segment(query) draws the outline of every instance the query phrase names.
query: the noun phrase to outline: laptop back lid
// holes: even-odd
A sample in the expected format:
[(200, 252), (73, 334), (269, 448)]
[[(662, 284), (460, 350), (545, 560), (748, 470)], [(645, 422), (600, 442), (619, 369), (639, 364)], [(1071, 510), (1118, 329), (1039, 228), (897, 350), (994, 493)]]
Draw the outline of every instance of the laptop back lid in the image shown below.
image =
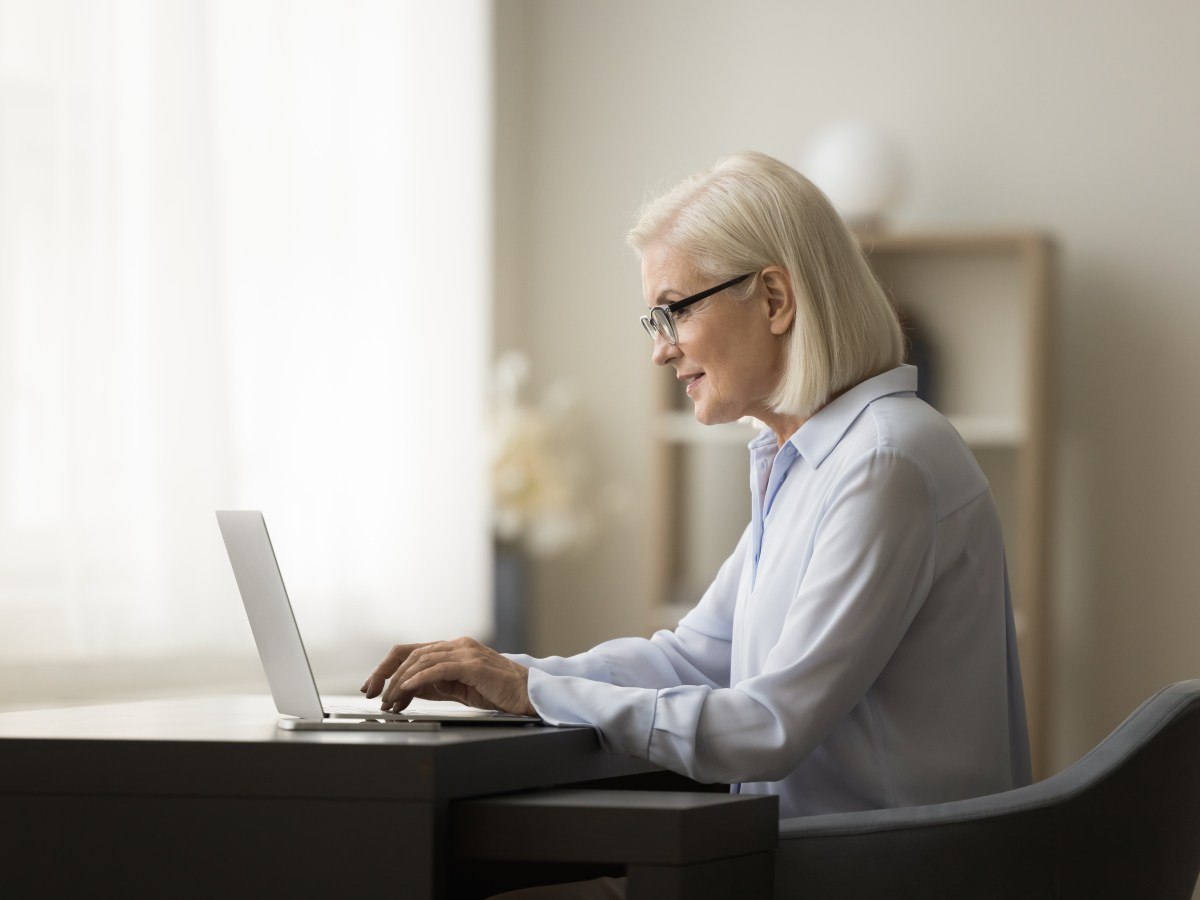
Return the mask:
[(278, 713), (305, 719), (323, 719), (324, 713), (319, 693), (284, 584), (262, 513), (254, 510), (223, 510), (215, 512), (260, 657)]

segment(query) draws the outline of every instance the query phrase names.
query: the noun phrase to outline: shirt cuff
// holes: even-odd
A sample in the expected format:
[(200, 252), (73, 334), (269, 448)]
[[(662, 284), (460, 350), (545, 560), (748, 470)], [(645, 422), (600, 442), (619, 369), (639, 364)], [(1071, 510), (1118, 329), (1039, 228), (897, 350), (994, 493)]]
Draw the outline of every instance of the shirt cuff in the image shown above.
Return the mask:
[(586, 678), (550, 674), (536, 667), (530, 667), (528, 689), (530, 701), (541, 718), (551, 725), (589, 726), (598, 730), (601, 743), (606, 750), (642, 759), (649, 759), (649, 747), (654, 721), (657, 691), (651, 688), (620, 687)]

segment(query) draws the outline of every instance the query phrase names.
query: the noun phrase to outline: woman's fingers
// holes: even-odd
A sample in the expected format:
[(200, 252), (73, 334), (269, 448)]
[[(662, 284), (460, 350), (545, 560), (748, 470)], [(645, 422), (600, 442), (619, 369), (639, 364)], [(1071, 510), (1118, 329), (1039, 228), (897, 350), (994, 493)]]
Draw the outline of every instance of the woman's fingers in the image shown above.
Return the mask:
[(431, 664), (430, 660), (436, 658), (435, 654), (443, 654), (455, 652), (475, 653), (487, 653), (492, 651), (470, 638), (461, 638), (451, 641), (441, 641), (415, 645), (399, 664), (391, 676), (392, 685), (399, 686), (414, 672)]
[(392, 675), (382, 698), (385, 708), (403, 708), (414, 695), (426, 699), (453, 699), (468, 705), (521, 713), (532, 713), (527, 692), (528, 670), (472, 639), (463, 638), (459, 640), (422, 645), (408, 654)]
[(360, 689), (369, 699), (377, 696), (383, 691), (386, 681), (396, 673), (414, 651), (426, 645), (418, 642), (413, 644), (398, 644), (393, 646), (384, 658), (370, 674)]
[(436, 701), (454, 701), (469, 705), (476, 705), (468, 695), (468, 691), (464, 686), (454, 683), (440, 682), (412, 691), (400, 691), (397, 700), (390, 702), (381, 700), (381, 709), (386, 712), (400, 712), (408, 706), (413, 698)]

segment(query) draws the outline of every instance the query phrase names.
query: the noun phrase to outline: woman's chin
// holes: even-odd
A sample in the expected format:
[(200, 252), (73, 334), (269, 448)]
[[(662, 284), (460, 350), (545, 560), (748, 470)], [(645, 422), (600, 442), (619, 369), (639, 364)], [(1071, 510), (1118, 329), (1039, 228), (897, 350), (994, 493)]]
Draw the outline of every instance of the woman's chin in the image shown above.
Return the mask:
[(703, 425), (708, 426), (726, 424), (737, 420), (737, 416), (722, 415), (716, 411), (707, 408), (703, 405), (697, 404), (694, 409), (694, 413), (696, 421)]

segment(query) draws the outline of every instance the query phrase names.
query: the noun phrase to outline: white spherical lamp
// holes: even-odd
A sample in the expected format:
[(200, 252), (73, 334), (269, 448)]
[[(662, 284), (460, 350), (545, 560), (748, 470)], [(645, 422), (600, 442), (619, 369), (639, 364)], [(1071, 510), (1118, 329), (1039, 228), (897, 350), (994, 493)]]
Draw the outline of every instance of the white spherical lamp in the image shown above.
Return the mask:
[(870, 122), (861, 120), (846, 120), (822, 129), (810, 145), (803, 171), (829, 198), (850, 227), (860, 230), (880, 229), (902, 199), (907, 181), (905, 161), (898, 144), (881, 128)]

